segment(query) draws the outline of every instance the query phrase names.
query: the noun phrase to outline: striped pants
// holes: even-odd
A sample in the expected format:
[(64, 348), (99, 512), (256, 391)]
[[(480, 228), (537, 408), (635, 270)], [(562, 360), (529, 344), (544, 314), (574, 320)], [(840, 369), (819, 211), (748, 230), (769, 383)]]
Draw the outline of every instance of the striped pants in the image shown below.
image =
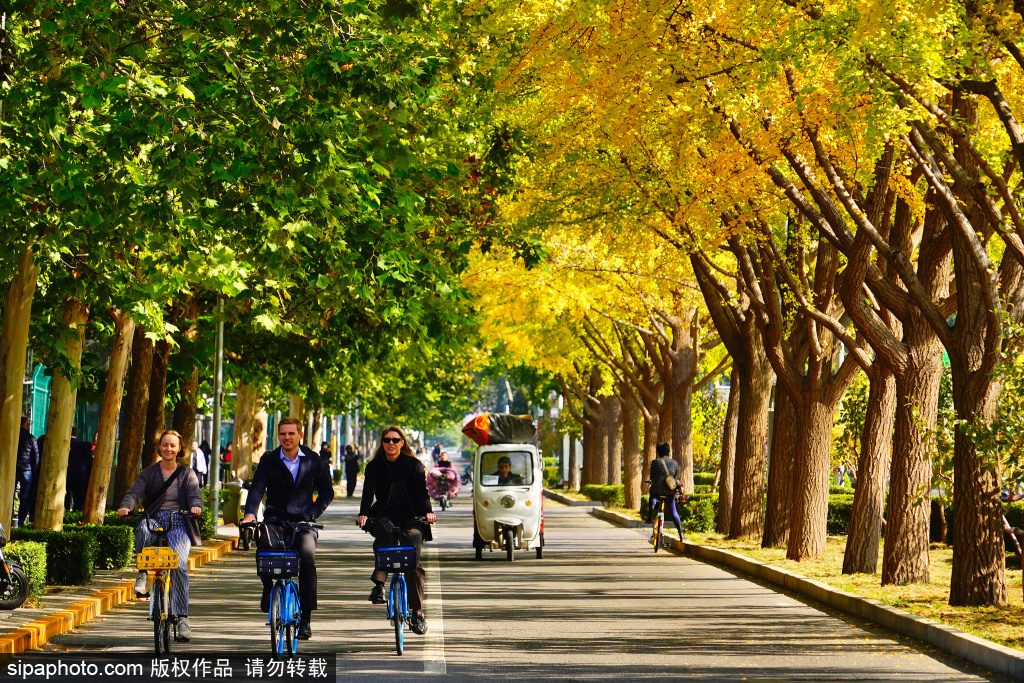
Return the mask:
[(151, 520), (142, 519), (135, 527), (135, 550), (137, 554), (145, 547), (160, 545), (161, 540), (159, 534), (152, 532), (152, 528), (160, 527), (169, 530), (167, 537), (169, 546), (178, 554), (178, 568), (169, 572), (171, 583), (171, 613), (180, 616), (188, 616), (189, 578), (187, 573), (189, 552), (191, 547), (191, 542), (185, 528), (185, 519), (179, 515), (171, 516), (170, 511), (158, 511)]

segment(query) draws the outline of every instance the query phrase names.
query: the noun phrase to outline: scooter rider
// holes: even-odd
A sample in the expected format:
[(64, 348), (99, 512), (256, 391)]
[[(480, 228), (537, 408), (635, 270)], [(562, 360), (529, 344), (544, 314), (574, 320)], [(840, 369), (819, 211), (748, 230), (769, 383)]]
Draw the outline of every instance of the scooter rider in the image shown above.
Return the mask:
[[(303, 433), (301, 420), (291, 417), (281, 419), (277, 429), (281, 446), (262, 457), (254, 475), (247, 500), (242, 523), (254, 522), (259, 505), (265, 494), (267, 498), (264, 516), (267, 533), (256, 538), (258, 550), (274, 549), (278, 541), (286, 537), (296, 522), (316, 520), (334, 499), (333, 485), (328, 467), (317, 453), (301, 444)], [(305, 640), (311, 637), (311, 611), (317, 608), (317, 576), (315, 562), (317, 530), (304, 528), (296, 531), (292, 547), (299, 555), (299, 587), (301, 611), (298, 637)], [(273, 580), (262, 576), (263, 586), (261, 610), (268, 613)], [(313, 500), (314, 490), (318, 496)]]

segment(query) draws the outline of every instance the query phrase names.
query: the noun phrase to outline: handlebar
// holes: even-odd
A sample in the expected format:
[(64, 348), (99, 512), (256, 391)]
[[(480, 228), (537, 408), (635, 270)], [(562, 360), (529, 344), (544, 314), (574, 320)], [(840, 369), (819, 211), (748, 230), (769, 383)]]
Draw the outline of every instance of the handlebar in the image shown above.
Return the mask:
[[(132, 518), (152, 518), (152, 515), (143, 511), (132, 511), (125, 517)], [(170, 513), (172, 515), (193, 516), (190, 510), (171, 510)]]
[[(306, 520), (302, 520), (297, 522), (282, 522), (286, 524), (294, 524), (296, 528), (300, 527), (320, 530), (324, 529), (324, 524)], [(238, 528), (251, 528), (267, 524), (266, 522), (254, 521), (252, 522), (238, 523)]]

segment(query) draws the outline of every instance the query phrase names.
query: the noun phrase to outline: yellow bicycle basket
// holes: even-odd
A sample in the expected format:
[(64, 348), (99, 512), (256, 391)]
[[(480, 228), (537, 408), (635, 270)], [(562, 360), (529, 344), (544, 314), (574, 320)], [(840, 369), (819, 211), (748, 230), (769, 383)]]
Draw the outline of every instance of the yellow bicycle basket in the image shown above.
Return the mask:
[(178, 568), (178, 553), (167, 547), (146, 547), (136, 556), (137, 562), (137, 566), (139, 570), (172, 570)]

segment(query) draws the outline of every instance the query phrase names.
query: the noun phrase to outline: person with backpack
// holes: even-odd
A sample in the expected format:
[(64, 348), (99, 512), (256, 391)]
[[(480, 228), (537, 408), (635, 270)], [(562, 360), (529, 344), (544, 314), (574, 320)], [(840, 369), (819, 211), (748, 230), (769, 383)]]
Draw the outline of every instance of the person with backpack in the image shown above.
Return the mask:
[(678, 533), (680, 540), (684, 539), (680, 518), (675, 503), (675, 496), (678, 485), (676, 478), (679, 471), (679, 463), (670, 456), (670, 447), (668, 443), (659, 443), (656, 447), (656, 459), (652, 462), (650, 470), (651, 484), (649, 494), (649, 517), (653, 520), (657, 513), (658, 505), (662, 505), (667, 518), (670, 514)]

